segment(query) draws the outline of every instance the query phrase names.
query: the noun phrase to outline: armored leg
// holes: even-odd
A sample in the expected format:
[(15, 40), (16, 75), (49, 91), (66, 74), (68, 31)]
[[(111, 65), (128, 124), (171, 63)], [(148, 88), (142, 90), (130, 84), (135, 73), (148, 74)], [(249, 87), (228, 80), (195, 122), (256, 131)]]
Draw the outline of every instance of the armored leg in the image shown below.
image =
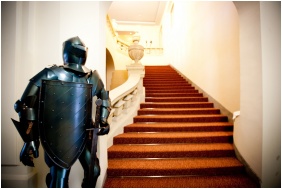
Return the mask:
[[(84, 178), (81, 186), (83, 187), (81, 188), (87, 188), (91, 187), (89, 185), (89, 170), (90, 164), (91, 158), (90, 160), (91, 155), (89, 150), (86, 146), (85, 148), (79, 159), (80, 162), (84, 170)], [(95, 161), (94, 170), (94, 176), (95, 177), (91, 178), (91, 182), (95, 183), (92, 185), (96, 185), (97, 180), (100, 174), (100, 171), (99, 160), (96, 156), (96, 159), (91, 161)]]
[(48, 188), (68, 188), (68, 181), (69, 177), (70, 169), (68, 169), (62, 168), (54, 164), (46, 154), (45, 155), (45, 161), (48, 166), (49, 168), (50, 166), (50, 173), (47, 174), (46, 179), (46, 184)]

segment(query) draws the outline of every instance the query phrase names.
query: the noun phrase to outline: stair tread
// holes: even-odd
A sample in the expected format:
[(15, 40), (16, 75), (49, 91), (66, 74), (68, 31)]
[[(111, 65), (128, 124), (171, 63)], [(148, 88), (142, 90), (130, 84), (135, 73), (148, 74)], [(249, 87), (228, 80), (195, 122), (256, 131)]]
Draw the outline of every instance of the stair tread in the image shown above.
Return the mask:
[(157, 133), (152, 132), (152, 133), (141, 132), (133, 133), (135, 132), (123, 133), (118, 135), (113, 138), (186, 138), (193, 137), (191, 138), (202, 137), (208, 137), (227, 136), (232, 136), (234, 132), (230, 131), (219, 131), (217, 132), (155, 132)]
[(202, 122), (204, 123), (198, 122), (161, 122), (147, 123), (138, 122), (124, 126), (124, 132), (181, 132), (194, 131), (192, 132), (199, 131), (197, 132), (202, 131), (202, 132), (209, 131), (220, 131), (224, 130), (225, 131), (229, 131), (233, 129), (233, 124), (228, 122)]
[(217, 121), (215, 122), (222, 121), (228, 121), (228, 117), (224, 115), (218, 114), (214, 114), (190, 115), (176, 115), (178, 114), (172, 115), (168, 115), (138, 115), (133, 118), (134, 120), (134, 122), (161, 122), (159, 121), (166, 122), (176, 122), (174, 121), (181, 122), (189, 122), (189, 121), (193, 122), (197, 121), (202, 122), (212, 122)]
[(233, 145), (230, 143), (221, 143), (207, 144), (209, 143), (203, 144), (197, 144), (185, 143), (183, 144), (168, 144), (146, 145), (136, 144), (138, 145), (130, 144), (119, 144), (111, 146), (108, 150), (108, 158), (178, 158), (199, 157), (230, 157), (235, 156)]
[(168, 102), (208, 102), (208, 98), (206, 97), (146, 97), (145, 100), (145, 102), (165, 102), (163, 101)]
[(173, 152), (182, 152), (193, 151), (214, 150), (234, 150), (233, 144), (229, 143), (209, 143), (197, 144), (185, 143), (183, 144), (167, 144), (147, 145), (138, 145), (130, 144), (132, 145), (120, 144), (114, 145), (108, 148), (108, 152), (123, 152), (127, 153), (134, 152), (139, 152), (143, 153), (150, 152), (162, 152), (166, 151)]
[(221, 126), (233, 126), (233, 124), (229, 122), (174, 122), (172, 123), (168, 122), (164, 122), (146, 123), (142, 123), (138, 122), (140, 123), (133, 123), (126, 126), (124, 127), (201, 127), (212, 126), (216, 127)]
[(214, 104), (210, 102), (145, 102), (140, 104), (146, 104), (150, 105), (151, 103), (151, 105), (156, 104)]
[(130, 132), (125, 133), (115, 136), (113, 140), (114, 145), (119, 144), (150, 144), (171, 143), (225, 143), (229, 142), (232, 143), (233, 141), (233, 132), (231, 131), (217, 131), (207, 132), (201, 131), (203, 132), (198, 132), (194, 131), (196, 132), (168, 132), (146, 133), (142, 132), (138, 133)]
[(228, 117), (226, 116), (221, 114), (217, 114), (207, 115), (208, 114), (202, 115), (188, 115), (185, 114), (181, 115), (172, 115), (174, 116), (170, 115), (138, 115), (134, 117), (137, 118), (149, 118), (147, 117), (152, 118), (173, 118), (177, 119), (184, 118), (199, 117)]
[(144, 115), (145, 114), (149, 115), (150, 114), (189, 114), (187, 115), (192, 114), (201, 113), (209, 114), (214, 113), (212, 114), (220, 113), (220, 109), (216, 108), (143, 108), (138, 110), (138, 115), (140, 114)]
[(107, 188), (113, 187), (116, 188), (124, 188), (122, 187), (131, 188), (255, 188), (260, 187), (256, 184), (249, 178), (244, 174), (236, 174), (238, 175), (210, 176), (205, 176), (173, 177), (133, 177), (117, 178), (113, 178), (109, 177), (105, 183), (104, 187)]
[(107, 174), (110, 176), (149, 176), (172, 175), (181, 175), (200, 174), (207, 175), (205, 174), (214, 175), (221, 175), (236, 173), (243, 171), (244, 167), (242, 163), (238, 161), (235, 157), (218, 157), (214, 158), (199, 157), (195, 158), (186, 158), (152, 159), (108, 159), (108, 169)]
[(184, 92), (180, 93), (151, 93), (147, 92), (146, 95), (146, 97), (182, 97), (180, 96), (186, 97), (193, 96), (197, 97), (202, 96), (204, 95), (201, 93), (188, 93)]

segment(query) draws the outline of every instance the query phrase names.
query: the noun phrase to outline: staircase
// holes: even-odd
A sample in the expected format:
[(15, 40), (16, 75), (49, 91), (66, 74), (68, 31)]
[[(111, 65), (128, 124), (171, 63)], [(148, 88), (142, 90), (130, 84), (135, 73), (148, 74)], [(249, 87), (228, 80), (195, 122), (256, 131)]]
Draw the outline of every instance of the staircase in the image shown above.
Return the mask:
[(162, 188), (203, 187), (207, 188), (228, 187), (234, 188), (241, 187), (260, 187), (250, 179), (245, 172), (244, 166), (236, 159), (233, 144), (233, 124), (229, 123), (227, 117), (220, 114), (220, 110), (213, 107), (213, 103), (208, 102), (208, 99), (196, 90), (174, 70), (169, 66), (145, 66), (145, 72), (144, 85), (146, 89), (146, 96), (145, 103), (140, 103), (140, 109), (137, 116), (133, 118), (135, 122), (124, 127), (124, 133), (114, 137), (113, 145), (108, 150), (108, 163), (107, 178), (105, 182), (104, 187), (108, 188), (112, 187), (117, 188), (151, 188), (155, 187)]

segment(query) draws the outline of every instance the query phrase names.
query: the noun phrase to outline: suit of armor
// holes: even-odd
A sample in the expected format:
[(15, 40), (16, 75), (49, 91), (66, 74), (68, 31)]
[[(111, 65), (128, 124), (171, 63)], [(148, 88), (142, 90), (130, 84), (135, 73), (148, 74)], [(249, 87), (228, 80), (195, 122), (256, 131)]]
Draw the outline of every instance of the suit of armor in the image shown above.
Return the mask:
[(33, 77), (26, 88), (20, 100), (15, 103), (14, 107), (19, 116), (19, 122), (13, 121), (19, 133), (24, 141), (24, 145), (20, 154), (20, 161), (25, 165), (30, 166), (34, 166), (32, 155), (36, 159), (39, 155), (38, 149), (41, 141), (45, 152), (44, 155), (45, 161), (50, 169), (50, 173), (46, 176), (46, 183), (48, 187), (68, 187), (68, 179), (71, 167), (78, 158), (84, 170), (84, 178), (82, 183), (82, 187), (90, 187), (89, 182), (93, 182), (95, 187), (100, 171), (99, 161), (95, 154), (94, 173), (93, 178), (89, 178), (89, 167), (91, 160), (90, 156), (91, 152), (91, 142), (93, 135), (90, 130), (93, 128), (92, 113), (92, 97), (96, 96), (103, 101), (99, 112), (100, 122), (99, 135), (109, 134), (109, 125), (107, 121), (110, 111), (110, 101), (108, 91), (106, 91), (97, 71), (90, 70), (84, 66), (87, 56), (87, 49), (82, 41), (77, 37), (73, 37), (64, 42), (63, 47), (63, 55), (64, 65), (58, 66), (54, 65), (44, 69)]

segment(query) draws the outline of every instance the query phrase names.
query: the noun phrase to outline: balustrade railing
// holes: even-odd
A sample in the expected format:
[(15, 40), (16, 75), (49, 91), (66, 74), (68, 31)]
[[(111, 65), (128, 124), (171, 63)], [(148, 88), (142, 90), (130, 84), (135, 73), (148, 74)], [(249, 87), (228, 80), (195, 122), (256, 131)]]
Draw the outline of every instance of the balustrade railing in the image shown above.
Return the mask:
[(145, 98), (145, 94), (143, 88), (143, 78), (145, 73), (144, 66), (140, 65), (129, 65), (127, 67), (128, 73), (128, 77), (127, 81), (118, 87), (110, 91), (109, 95), (110, 95), (112, 109), (108, 120), (111, 126), (111, 130), (108, 136), (108, 142), (107, 140), (108, 147), (112, 145), (113, 141), (113, 137), (123, 132), (123, 127), (128, 124), (132, 123), (133, 121), (132, 117), (136, 115), (140, 105), (140, 102), (144, 102)]

